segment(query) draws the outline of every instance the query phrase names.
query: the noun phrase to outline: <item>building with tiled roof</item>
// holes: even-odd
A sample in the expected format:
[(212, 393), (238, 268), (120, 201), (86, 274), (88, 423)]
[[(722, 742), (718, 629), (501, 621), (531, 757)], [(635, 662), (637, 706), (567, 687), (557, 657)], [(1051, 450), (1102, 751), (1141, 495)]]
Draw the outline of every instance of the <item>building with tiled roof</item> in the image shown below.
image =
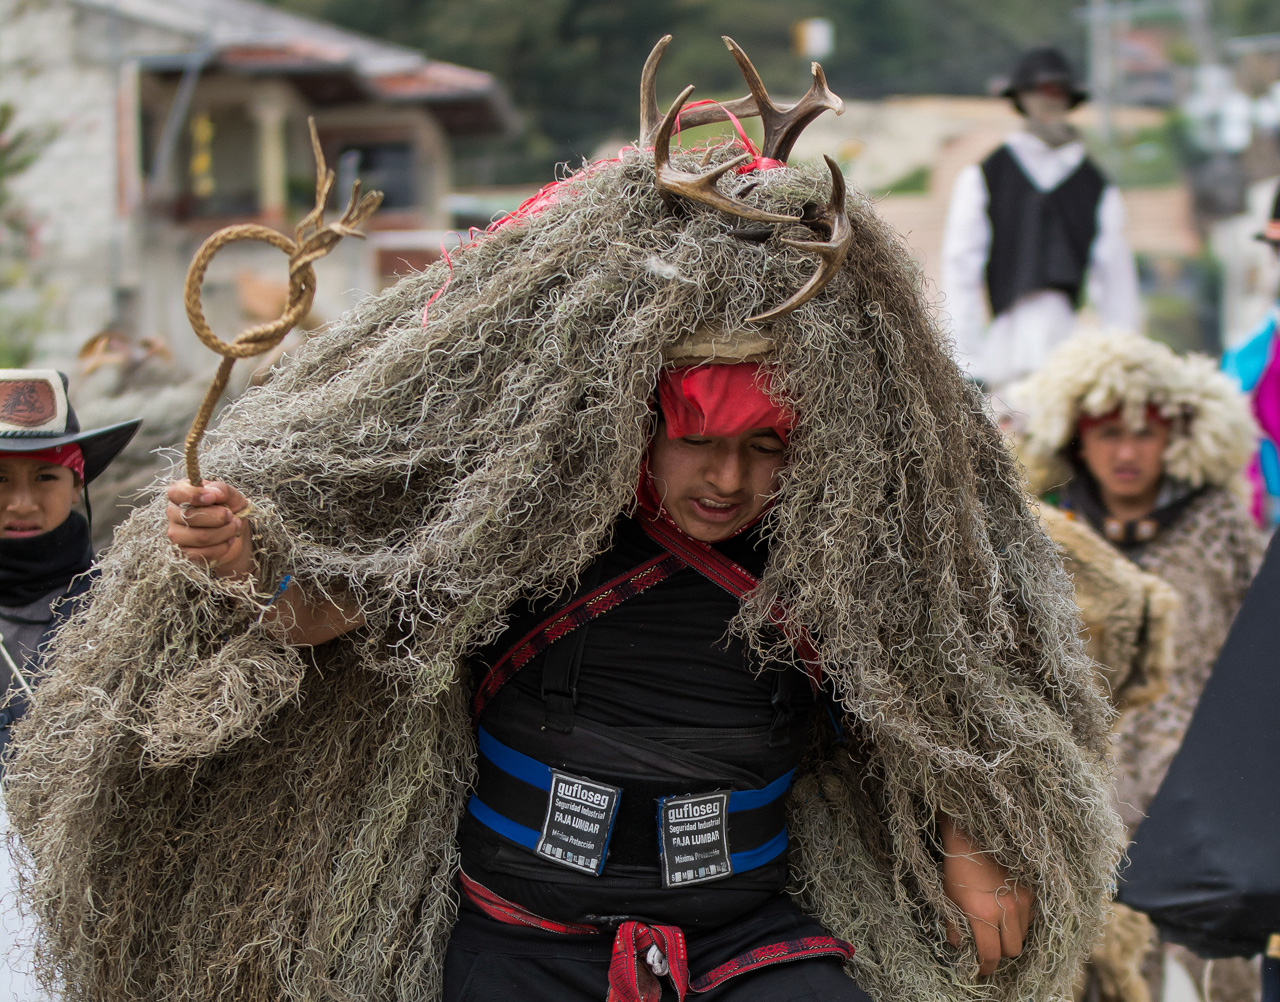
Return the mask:
[[(447, 225), (452, 138), (511, 129), (515, 113), (493, 76), (248, 0), (0, 0), (0, 99), (17, 107), (16, 127), (52, 128), (55, 135), (38, 162), (12, 185), (37, 228), (38, 258), (31, 263), (45, 283), (47, 333), (39, 346), (41, 356), (64, 359), (89, 337), (107, 327), (166, 340), (202, 368), (181, 308), (182, 278), (192, 251), (214, 229), (230, 221), (258, 221), (286, 230), (311, 204), (314, 173), (306, 122), (313, 115), (328, 160), (338, 173), (342, 201), (355, 175), (387, 195), (367, 242), (346, 241), (321, 267), (317, 314), (331, 320), (351, 304), (353, 290), (375, 291), (399, 272), (430, 259)], [(270, 247), (244, 244), (227, 249), (212, 265), (205, 289), (210, 322), (229, 339), (252, 318), (252, 303), (245, 303), (246, 279), (284, 284), (284, 257)]]

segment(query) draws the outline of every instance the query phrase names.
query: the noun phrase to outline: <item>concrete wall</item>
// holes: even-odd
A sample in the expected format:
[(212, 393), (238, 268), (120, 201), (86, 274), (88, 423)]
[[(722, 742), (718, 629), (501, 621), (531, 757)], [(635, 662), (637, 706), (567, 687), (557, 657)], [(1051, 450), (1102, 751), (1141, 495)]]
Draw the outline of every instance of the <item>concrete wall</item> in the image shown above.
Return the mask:
[[(144, 205), (142, 146), (154, 148), (177, 85), (138, 71), (138, 56), (188, 51), (192, 37), (177, 25), (171, 30), (59, 0), (0, 0), (0, 99), (18, 107), (16, 126), (54, 127), (58, 133), (36, 164), (12, 186), (15, 195), (37, 222), (38, 251), (31, 268), (41, 276), (48, 305), (36, 359), (70, 369), (83, 342), (115, 321), (132, 334), (157, 336), (170, 343), (180, 365), (191, 373), (211, 371), (217, 360), (191, 333), (182, 304), (183, 280), (193, 253), (212, 229), (230, 219), (174, 221), (165, 203)], [(224, 194), (252, 192), (261, 179), (256, 114), (269, 104), (285, 114), (286, 175), (300, 179), (315, 176), (305, 122), (309, 108), (295, 89), (283, 80), (215, 74), (199, 82), (190, 113), (210, 112), (215, 121), (214, 177)], [(410, 137), (418, 167), (418, 209), (388, 223), (419, 231), (448, 225), (449, 155), (448, 139), (434, 117), (422, 108), (370, 104), (319, 112), (320, 128), (395, 128)], [(208, 272), (204, 298), (208, 320), (226, 341), (252, 322), (241, 310), (235, 288), (236, 275), (246, 271), (283, 284), (287, 278), (285, 255), (265, 244), (238, 244), (221, 252)], [(334, 321), (364, 295), (380, 289), (374, 248), (350, 239), (317, 265), (319, 289), (314, 313)], [(189, 134), (185, 129), (163, 184), (151, 195), (172, 196), (183, 191), (189, 155)], [(141, 136), (143, 106), (150, 135)]]
[(38, 345), (40, 355), (61, 360), (112, 318), (114, 307), (112, 289), (119, 274), (128, 268), (127, 219), (121, 218), (115, 166), (117, 142), (116, 98), (121, 72), (97, 54), (88, 59), (76, 49), (77, 18), (73, 9), (61, 0), (0, 0), (0, 100), (16, 105), (16, 126), (54, 127), (58, 132), (36, 164), (12, 183), (12, 192), (37, 223), (38, 252), (31, 265), (43, 278), (50, 301), (47, 317), (48, 333)]

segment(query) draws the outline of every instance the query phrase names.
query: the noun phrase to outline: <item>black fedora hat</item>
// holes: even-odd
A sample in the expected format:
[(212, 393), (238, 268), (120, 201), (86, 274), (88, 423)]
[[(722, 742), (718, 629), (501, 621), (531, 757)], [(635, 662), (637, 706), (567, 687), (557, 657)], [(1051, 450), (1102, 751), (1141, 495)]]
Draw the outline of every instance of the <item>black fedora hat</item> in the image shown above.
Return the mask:
[(1068, 92), (1070, 109), (1089, 99), (1087, 92), (1080, 87), (1070, 63), (1060, 49), (1045, 46), (1032, 49), (1023, 54), (1016, 65), (1008, 85), (1001, 93), (1002, 96), (1013, 100), (1018, 110), (1022, 111), (1017, 96), (1020, 91), (1033, 90), (1042, 85), (1056, 84), (1061, 86)]
[(1270, 243), (1280, 248), (1280, 187), (1278, 187), (1272, 209), (1270, 218), (1262, 231), (1255, 234), (1255, 239)]
[(79, 444), (84, 460), (84, 482), (88, 483), (95, 479), (126, 446), (141, 425), (141, 418), (90, 431), (82, 431), (77, 417), (67, 398), (68, 381), (65, 374), (51, 369), (0, 369), (0, 453), (36, 452), (70, 444)]

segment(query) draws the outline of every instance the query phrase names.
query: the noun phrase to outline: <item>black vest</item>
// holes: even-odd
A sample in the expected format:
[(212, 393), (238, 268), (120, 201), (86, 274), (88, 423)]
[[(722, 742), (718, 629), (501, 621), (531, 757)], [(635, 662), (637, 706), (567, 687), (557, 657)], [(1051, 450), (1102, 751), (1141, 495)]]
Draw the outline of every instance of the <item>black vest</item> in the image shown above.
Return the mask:
[(992, 238), (986, 273), (992, 315), (999, 315), (1026, 294), (1045, 289), (1061, 290), (1079, 307), (1092, 246), (1097, 230), (1097, 211), (1107, 180), (1087, 157), (1059, 186), (1045, 193), (1033, 184), (1008, 147), (1003, 144), (981, 164), (988, 193), (988, 213), (991, 224)]

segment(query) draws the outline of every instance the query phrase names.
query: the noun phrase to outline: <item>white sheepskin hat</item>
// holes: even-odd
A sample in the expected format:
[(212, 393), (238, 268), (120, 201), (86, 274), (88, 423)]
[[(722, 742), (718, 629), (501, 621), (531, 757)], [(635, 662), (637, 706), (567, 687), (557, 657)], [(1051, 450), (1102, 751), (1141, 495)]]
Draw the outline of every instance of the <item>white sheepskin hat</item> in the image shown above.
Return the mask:
[(1066, 450), (1075, 436), (1080, 416), (1103, 416), (1119, 408), (1130, 427), (1141, 427), (1149, 404), (1172, 422), (1172, 435), (1163, 458), (1166, 473), (1195, 487), (1203, 485), (1229, 486), (1246, 467), (1259, 435), (1246, 395), (1205, 355), (1178, 356), (1164, 344), (1133, 333), (1081, 330), (1062, 344), (1038, 371), (1013, 389), (1011, 394), (1027, 412), (1026, 437), (1019, 451), (1028, 471), (1031, 489), (1038, 494), (1069, 481), (1073, 473)]

